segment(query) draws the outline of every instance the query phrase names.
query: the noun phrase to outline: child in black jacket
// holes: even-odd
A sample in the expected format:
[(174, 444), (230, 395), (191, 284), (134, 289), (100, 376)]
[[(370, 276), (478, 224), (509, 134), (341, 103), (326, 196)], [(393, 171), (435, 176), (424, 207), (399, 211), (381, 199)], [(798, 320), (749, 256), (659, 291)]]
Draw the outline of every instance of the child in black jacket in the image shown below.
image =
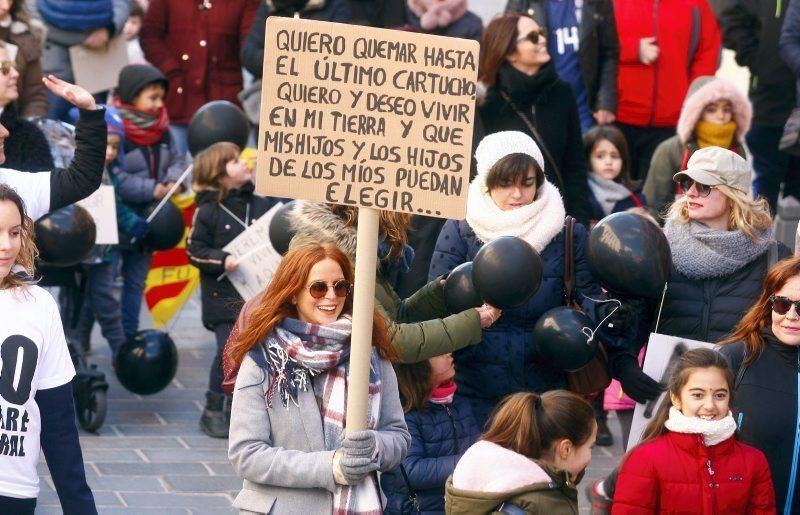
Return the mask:
[(211, 365), (207, 403), (200, 422), (201, 429), (209, 436), (223, 438), (228, 436), (228, 421), (223, 411), (225, 399), (221, 386), (223, 377), (221, 357), (223, 349), (243, 302), (241, 297), (227, 278), (217, 280), (223, 273), (235, 271), (238, 266), (236, 258), (221, 249), (275, 205), (276, 200), (255, 195), (251, 172), (240, 155), (240, 149), (233, 143), (221, 142), (211, 146), (196, 157), (193, 170), (193, 187), (196, 192), (196, 209), (186, 247), (190, 263), (199, 268), (201, 275), (202, 320), (205, 327), (216, 334), (217, 352)]

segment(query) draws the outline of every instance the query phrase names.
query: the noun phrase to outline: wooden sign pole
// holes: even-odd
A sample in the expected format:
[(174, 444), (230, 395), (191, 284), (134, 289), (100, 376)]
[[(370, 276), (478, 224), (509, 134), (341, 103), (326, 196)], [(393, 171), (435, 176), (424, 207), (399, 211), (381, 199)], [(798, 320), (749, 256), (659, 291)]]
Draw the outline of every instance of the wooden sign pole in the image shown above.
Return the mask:
[(360, 208), (358, 216), (357, 239), (353, 309), (353, 328), (352, 332), (346, 414), (346, 435), (366, 429), (368, 401), (369, 380), (373, 322), (379, 219), (379, 211), (371, 208)]

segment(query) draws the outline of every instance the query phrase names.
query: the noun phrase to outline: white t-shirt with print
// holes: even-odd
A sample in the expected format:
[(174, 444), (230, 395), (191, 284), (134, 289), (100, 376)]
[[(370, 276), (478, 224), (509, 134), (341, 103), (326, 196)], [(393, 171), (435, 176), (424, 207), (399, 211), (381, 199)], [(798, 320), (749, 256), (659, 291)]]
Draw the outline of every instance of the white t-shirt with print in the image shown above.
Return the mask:
[(0, 184), (6, 184), (16, 190), (23, 200), (25, 204), (27, 215), (34, 221), (46, 214), (49, 210), (50, 204), (50, 172), (33, 173), (25, 172), (4, 168), (0, 168)]
[(19, 498), (37, 498), (39, 493), (39, 480), (37, 472), (37, 464), (39, 460), (41, 421), (39, 409), (34, 399), (37, 391), (56, 387), (69, 383), (76, 373), (69, 354), (57, 305), (55, 301), (47, 291), (37, 286), (27, 286), (13, 289), (0, 289), (0, 495)]

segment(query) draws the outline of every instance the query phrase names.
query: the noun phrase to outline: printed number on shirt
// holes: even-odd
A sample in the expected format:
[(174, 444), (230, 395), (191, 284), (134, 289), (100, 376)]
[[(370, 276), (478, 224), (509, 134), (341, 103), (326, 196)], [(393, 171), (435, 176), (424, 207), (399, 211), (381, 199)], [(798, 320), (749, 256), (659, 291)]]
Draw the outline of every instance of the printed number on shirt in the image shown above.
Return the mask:
[(30, 395), (38, 358), (38, 349), (34, 342), (24, 336), (18, 335), (12, 335), (5, 339), (0, 346), (0, 360), (2, 360), (2, 367), (0, 371), (0, 397), (11, 404), (22, 405), (28, 401)]
[(579, 51), (579, 31), (577, 27), (565, 27), (563, 28), (558, 28), (555, 32), (556, 36), (557, 50), (560, 56), (565, 53), (567, 45), (572, 45), (574, 53)]

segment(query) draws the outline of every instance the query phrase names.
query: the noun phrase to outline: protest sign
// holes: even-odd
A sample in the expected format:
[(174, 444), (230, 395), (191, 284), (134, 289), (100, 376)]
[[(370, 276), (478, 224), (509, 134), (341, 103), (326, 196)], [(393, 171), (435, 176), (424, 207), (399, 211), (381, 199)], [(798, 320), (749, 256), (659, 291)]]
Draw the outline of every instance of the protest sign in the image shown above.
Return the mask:
[(267, 20), (256, 190), (262, 194), (457, 219), (464, 218), (470, 168), (479, 45), (475, 41), (390, 30), (272, 16)]
[(235, 271), (225, 274), (245, 301), (249, 300), (265, 289), (271, 280), (282, 257), (271, 245), (269, 237), (269, 226), (273, 217), (283, 204), (279, 203), (263, 215), (222, 249), (237, 258), (238, 266)]
[(92, 195), (76, 203), (88, 211), (95, 223), (96, 229), (96, 235), (95, 244), (110, 244), (114, 245), (119, 243), (119, 239), (117, 223), (114, 187), (110, 185), (101, 185)]
[[(699, 348), (705, 348), (714, 349), (714, 344), (656, 333), (651, 333), (648, 343), (643, 368), (643, 372), (666, 387), (674, 369), (676, 361), (687, 351)], [(634, 412), (627, 450), (631, 449), (639, 443), (647, 425), (654, 416), (663, 399), (669, 394), (665, 391), (657, 400), (636, 404)]]
[(116, 88), (119, 73), (128, 63), (127, 42), (123, 34), (111, 39), (106, 48), (97, 50), (80, 45), (76, 45), (69, 47), (70, 60), (75, 79), (75, 84), (85, 89), (90, 93), (94, 94)]

